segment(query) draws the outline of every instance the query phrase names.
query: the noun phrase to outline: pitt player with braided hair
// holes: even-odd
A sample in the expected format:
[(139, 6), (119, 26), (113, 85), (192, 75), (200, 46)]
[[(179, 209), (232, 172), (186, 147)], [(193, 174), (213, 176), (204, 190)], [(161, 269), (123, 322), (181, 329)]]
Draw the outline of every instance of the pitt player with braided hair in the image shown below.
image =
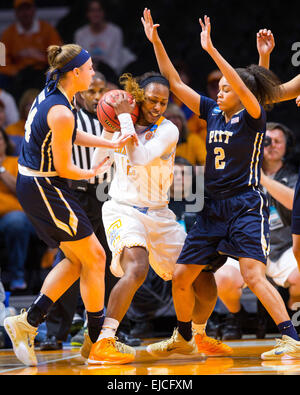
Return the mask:
[[(7, 318), (4, 323), (6, 330), (10, 337), (17, 357), (26, 365), (37, 365), (37, 359), (34, 352), (34, 339), (38, 327), (44, 320), (51, 306), (80, 277), (81, 294), (88, 314), (88, 329), (91, 337), (96, 340), (100, 331), (103, 320), (105, 252), (95, 235), (91, 224), (73, 192), (68, 186), (67, 179), (79, 180), (92, 178), (102, 171), (106, 161), (106, 158), (95, 168), (85, 171), (72, 163), (72, 148), (74, 143), (85, 146), (115, 148), (119, 148), (125, 145), (128, 138), (123, 136), (114, 142), (77, 130), (76, 112), (73, 99), (77, 92), (87, 90), (90, 85), (94, 72), (91, 58), (88, 52), (77, 45), (69, 44), (61, 47), (52, 45), (48, 49), (48, 59), (50, 67), (47, 77), (46, 86), (32, 104), (25, 127), (25, 138), (19, 160), (19, 172), (17, 182), (17, 196), (25, 212), (34, 226), (39, 236), (51, 248), (60, 248), (66, 257), (49, 274), (45, 280), (39, 296), (29, 308), (28, 312), (23, 312), (18, 316)], [(125, 354), (118, 352), (116, 356), (123, 360)]]
[[(265, 277), (265, 267), (269, 250), (269, 214), (265, 197), (259, 187), (266, 123), (265, 108), (278, 97), (279, 80), (269, 69), (255, 65), (235, 70), (221, 55), (213, 45), (211, 38), (211, 26), (209, 17), (205, 16), (204, 21), (199, 20), (202, 29), (201, 36), (201, 44), (215, 62), (223, 75), (220, 81), (217, 102), (199, 94), (183, 83), (171, 62), (157, 33), (158, 24), (154, 24), (149, 10), (145, 8), (142, 20), (147, 38), (152, 42), (160, 70), (169, 79), (172, 92), (193, 111), (207, 121), (208, 130), (206, 143), (207, 153), (205, 171), (205, 204), (187, 238), (177, 263), (173, 278), (173, 298), (178, 324), (171, 339), (148, 346), (148, 351), (155, 356), (167, 356), (175, 352), (188, 353), (194, 351), (192, 325), (192, 316), (195, 332), (195, 341), (201, 346), (206, 322), (214, 308), (217, 297), (217, 289), (213, 273), (225, 263), (228, 256), (238, 259), (242, 275), (249, 287), (262, 303), (276, 323), (283, 338), (284, 348), (275, 350), (283, 357), (300, 358), (300, 343), (298, 335), (289, 317), (283, 301), (279, 293)], [(273, 350), (263, 354), (261, 358), (272, 358)]]

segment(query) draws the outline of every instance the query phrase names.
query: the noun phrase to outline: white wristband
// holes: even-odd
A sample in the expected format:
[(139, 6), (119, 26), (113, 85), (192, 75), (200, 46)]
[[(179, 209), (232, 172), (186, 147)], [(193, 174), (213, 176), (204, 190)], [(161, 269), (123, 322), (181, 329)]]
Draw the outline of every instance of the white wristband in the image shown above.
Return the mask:
[(121, 113), (123, 114), (119, 114), (118, 117), (120, 123), (121, 129), (121, 133), (124, 134), (133, 134), (135, 133), (135, 129), (132, 120), (131, 115), (128, 113)]

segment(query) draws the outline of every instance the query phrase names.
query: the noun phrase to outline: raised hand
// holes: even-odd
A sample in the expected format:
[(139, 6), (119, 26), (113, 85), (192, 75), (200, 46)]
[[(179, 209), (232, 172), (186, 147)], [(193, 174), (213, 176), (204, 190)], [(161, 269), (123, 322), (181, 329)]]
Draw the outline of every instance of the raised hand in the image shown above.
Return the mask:
[(161, 25), (157, 24), (154, 24), (153, 21), (151, 14), (151, 12), (149, 9), (145, 8), (143, 13), (143, 17), (141, 17), (142, 25), (143, 23), (145, 33), (148, 39), (151, 43), (153, 43), (159, 39), (157, 28)]
[(204, 18), (204, 23), (201, 18), (199, 18), (199, 22), (201, 26), (202, 30), (200, 37), (201, 44), (203, 49), (208, 52), (213, 49), (213, 46), (211, 38), (211, 26), (210, 19), (209, 17), (205, 15)]
[(273, 34), (270, 30), (265, 29), (261, 29), (257, 34), (257, 49), (260, 56), (263, 56), (270, 55), (273, 50), (275, 46), (275, 42)]

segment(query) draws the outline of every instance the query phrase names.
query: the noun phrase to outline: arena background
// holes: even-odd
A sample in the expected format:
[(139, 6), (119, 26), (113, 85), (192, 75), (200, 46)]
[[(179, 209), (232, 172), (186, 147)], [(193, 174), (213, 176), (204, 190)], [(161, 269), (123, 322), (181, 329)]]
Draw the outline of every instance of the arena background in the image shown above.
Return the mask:
[[(155, 22), (162, 24), (159, 31), (163, 41), (172, 60), (184, 60), (189, 70), (191, 77), (191, 86), (195, 89), (205, 93), (206, 75), (215, 67), (214, 63), (202, 49), (199, 42), (200, 27), (197, 19), (205, 14), (210, 15), (212, 22), (212, 37), (215, 45), (225, 58), (235, 67), (242, 67), (258, 61), (255, 33), (261, 28), (271, 29), (275, 37), (276, 45), (271, 57), (271, 68), (284, 83), (299, 73), (300, 67), (293, 66), (292, 61), (293, 52), (292, 47), (293, 43), (300, 42), (299, 15), (297, 11), (296, 1), (289, 1), (273, 0), (272, 2), (255, 0), (245, 2), (234, 0), (225, 1), (215, 0), (202, 1), (180, 0), (174, 0), (144, 1), (104, 0), (108, 19), (117, 24), (123, 29), (125, 43), (137, 56), (139, 60), (129, 69), (135, 74), (142, 73), (157, 67), (152, 47), (145, 37), (140, 20), (144, 7), (150, 8)], [(78, 27), (86, 23), (84, 17), (85, 1), (51, 0), (36, 0), (36, 5), (43, 18), (43, 9), (50, 9), (57, 28), (65, 42), (72, 42), (73, 34)], [(294, 131), (300, 140), (299, 113), (294, 101), (277, 105), (269, 114), (268, 119), (285, 123)], [(0, 7), (2, 16), (0, 22), (0, 30), (4, 29), (5, 15), (13, 17), (12, 0), (1, 0)]]

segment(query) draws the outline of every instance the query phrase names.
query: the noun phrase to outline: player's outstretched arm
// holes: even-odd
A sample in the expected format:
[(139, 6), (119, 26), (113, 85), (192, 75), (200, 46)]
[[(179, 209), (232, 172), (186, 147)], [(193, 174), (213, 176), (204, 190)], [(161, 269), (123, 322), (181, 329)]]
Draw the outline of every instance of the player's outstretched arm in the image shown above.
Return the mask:
[(291, 100), (297, 98), (296, 103), (299, 107), (300, 105), (299, 97), (300, 93), (300, 74), (297, 74), (299, 75), (295, 77), (291, 80), (281, 85), (280, 86), (281, 95), (280, 96), (278, 100), (278, 102)]
[[(268, 69), (269, 69), (270, 65), (270, 56), (275, 46), (275, 40), (273, 35), (271, 31), (266, 29), (261, 29), (257, 34), (257, 48), (259, 55), (259, 65)], [(287, 83), (280, 85), (281, 95), (279, 101), (285, 101), (297, 98), (296, 103), (300, 108), (300, 77), (299, 75)]]
[(110, 149), (116, 149), (124, 147), (128, 142), (131, 138), (132, 136), (126, 135), (128, 136), (122, 135), (117, 139), (112, 141), (111, 141), (105, 138), (91, 135), (79, 130), (77, 130), (75, 144), (82, 146), (91, 147), (100, 147)]
[(259, 54), (259, 66), (266, 67), (264, 68), (269, 69), (270, 65), (270, 56), (275, 46), (275, 41), (274, 36), (271, 30), (265, 29), (260, 29), (256, 36), (257, 49)]
[(239, 97), (243, 105), (251, 116), (256, 119), (260, 118), (261, 112), (261, 108), (257, 99), (251, 91), (247, 87), (237, 73), (233, 67), (224, 59), (218, 51), (213, 45), (211, 38), (211, 27), (210, 18), (205, 15), (203, 22), (201, 18), (199, 20), (202, 30), (200, 36), (202, 48), (210, 55), (215, 62), (222, 73), (235, 92)]
[(170, 88), (173, 93), (195, 113), (199, 115), (200, 111), (200, 95), (192, 89), (185, 84), (184, 84), (175, 68), (170, 60), (166, 51), (159, 37), (157, 30), (160, 24), (154, 24), (152, 18), (151, 13), (149, 9), (145, 8), (143, 15), (141, 19), (144, 29), (146, 35), (148, 39), (153, 45), (156, 57), (159, 67), (161, 74), (165, 76), (168, 80), (170, 84)]

